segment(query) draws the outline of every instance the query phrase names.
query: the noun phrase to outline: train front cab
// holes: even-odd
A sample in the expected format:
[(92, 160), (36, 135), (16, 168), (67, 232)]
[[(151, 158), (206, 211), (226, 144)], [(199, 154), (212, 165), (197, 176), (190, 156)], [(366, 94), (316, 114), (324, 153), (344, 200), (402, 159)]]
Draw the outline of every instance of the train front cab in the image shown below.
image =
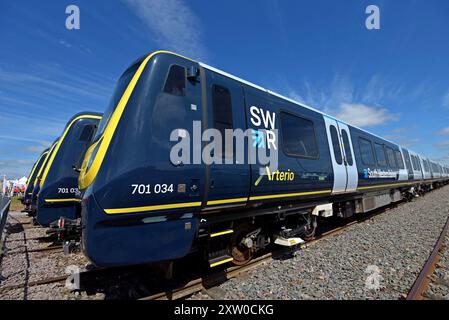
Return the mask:
[[(84, 192), (82, 204), (82, 248), (87, 257), (98, 266), (112, 266), (143, 263), (181, 258), (189, 252), (198, 230), (198, 212), (202, 205), (204, 193), (204, 164), (170, 163), (170, 148), (173, 142), (168, 141), (174, 128), (184, 128), (191, 133), (193, 121), (201, 123), (205, 112), (201, 97), (202, 84), (197, 77), (198, 64), (178, 56), (163, 54), (153, 54), (139, 59), (128, 68), (118, 81), (114, 94), (100, 124), (91, 146), (86, 153), (79, 179), (79, 186)], [(192, 70), (191, 79), (186, 79), (187, 70)]]
[(47, 165), (52, 153), (53, 153), (57, 144), (59, 140), (59, 138), (57, 138), (53, 143), (49, 150), (41, 167), (36, 175), (36, 177), (33, 182), (33, 187), (30, 200), (31, 204), (30, 203), (28, 214), (35, 217), (37, 210), (37, 200), (40, 189), (40, 183), (42, 176), (43, 173)]
[(49, 158), (48, 163), (42, 174), (42, 177), (39, 183), (39, 192), (37, 198), (37, 206), (36, 221), (41, 225), (46, 226), (62, 217), (69, 219), (76, 219), (79, 214), (78, 204), (80, 195), (78, 187), (78, 171), (75, 170), (79, 165), (90, 142), (101, 118), (101, 114), (90, 112), (84, 112), (78, 114), (71, 118), (67, 124), (59, 141), (54, 150)]
[(31, 209), (31, 200), (33, 192), (34, 187), (34, 183), (38, 174), (44, 163), (48, 154), (49, 150), (49, 148), (45, 150), (44, 150), (34, 165), (28, 177), (27, 181), (27, 185), (22, 203), (26, 206), (25, 207), (24, 212), (29, 212)]

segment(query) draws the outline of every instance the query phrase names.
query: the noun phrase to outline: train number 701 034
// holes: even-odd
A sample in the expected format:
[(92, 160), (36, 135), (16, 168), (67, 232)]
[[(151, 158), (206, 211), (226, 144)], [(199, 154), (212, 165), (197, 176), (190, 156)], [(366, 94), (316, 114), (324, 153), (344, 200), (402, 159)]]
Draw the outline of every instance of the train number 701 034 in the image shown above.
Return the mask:
[(158, 194), (163, 193), (161, 194), (172, 193), (174, 189), (174, 188), (173, 184), (156, 184), (152, 186), (151, 184), (132, 184), (132, 194), (139, 194), (141, 195), (146, 194), (150, 194), (155, 193), (153, 194)]

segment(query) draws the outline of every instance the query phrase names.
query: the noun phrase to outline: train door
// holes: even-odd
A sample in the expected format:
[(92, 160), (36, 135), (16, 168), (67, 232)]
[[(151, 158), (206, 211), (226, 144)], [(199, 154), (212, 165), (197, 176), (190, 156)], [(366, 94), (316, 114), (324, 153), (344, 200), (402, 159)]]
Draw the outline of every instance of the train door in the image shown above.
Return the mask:
[[(247, 148), (243, 148), (243, 159), (241, 154), (237, 155), (238, 139), (229, 135), (232, 129), (240, 130), (245, 133), (246, 128), (246, 120), (243, 90), (242, 86), (236, 81), (215, 72), (206, 70), (206, 92), (208, 113), (207, 117), (208, 127), (218, 130), (222, 138), (221, 144), (221, 148), (216, 148), (212, 153), (215, 161), (207, 166), (207, 174), (209, 187), (207, 193), (207, 207), (212, 208), (219, 206), (242, 206), (246, 205), (249, 195), (250, 181), (250, 166), (247, 160)], [(234, 142), (232, 146), (224, 142), (227, 139)]]
[(407, 149), (403, 148), (402, 147), (402, 152), (408, 174), (408, 180), (414, 180), (413, 168), (412, 165), (409, 151)]
[(355, 160), (353, 146), (350, 134), (349, 128), (347, 125), (332, 118), (324, 116), (332, 162), (334, 177), (333, 193), (351, 192), (356, 191), (358, 183), (358, 173)]

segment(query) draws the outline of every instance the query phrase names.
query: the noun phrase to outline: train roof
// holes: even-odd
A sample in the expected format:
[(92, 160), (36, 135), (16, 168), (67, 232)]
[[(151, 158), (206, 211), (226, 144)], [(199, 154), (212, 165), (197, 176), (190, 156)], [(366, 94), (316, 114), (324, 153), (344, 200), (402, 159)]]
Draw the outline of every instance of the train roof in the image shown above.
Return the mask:
[(65, 128), (71, 124), (75, 119), (81, 116), (91, 115), (94, 116), (98, 116), (102, 117), (103, 115), (103, 113), (88, 111), (82, 111), (84, 112), (80, 112), (72, 116), (67, 122)]
[[(202, 67), (206, 69), (217, 73), (247, 85), (254, 88), (265, 92), (269, 94), (290, 102), (297, 105), (318, 113), (335, 120), (373, 136), (395, 145), (402, 149), (403, 147), (399, 144), (372, 133), (366, 130), (348, 123), (328, 114), (325, 113), (304, 103), (297, 101), (265, 88), (249, 81), (243, 79), (219, 69), (211, 66), (207, 64), (200, 61), (195, 60), (176, 53), (164, 50), (158, 50), (149, 54), (169, 54), (181, 57), (198, 63)], [(407, 148), (405, 148), (410, 151), (422, 158), (419, 154)], [(139, 58), (137, 61), (143, 58)]]
[(357, 129), (371, 135), (393, 144), (399, 146), (401, 146), (396, 143), (372, 133), (366, 130), (353, 125), (346, 122), (326, 113), (301, 102), (299, 102), (290, 98), (250, 82), (233, 75), (221, 70), (201, 62), (199, 64), (206, 69), (213, 71), (222, 75), (230, 78), (255, 88), (266, 92), (272, 95), (290, 102), (318, 113), (342, 123)]
[[(258, 85), (221, 70), (201, 62), (197, 63), (204, 68), (217, 73), (235, 80), (257, 89), (263, 91), (267, 92), (267, 93), (292, 103), (323, 115), (324, 116), (328, 117), (352, 127), (383, 140), (395, 145), (401, 148), (404, 148), (399, 144), (377, 135), (366, 130), (356, 126), (348, 123), (333, 116), (321, 111), (306, 104), (292, 99)], [(421, 158), (425, 158), (419, 154), (408, 148), (406, 149), (417, 155)]]

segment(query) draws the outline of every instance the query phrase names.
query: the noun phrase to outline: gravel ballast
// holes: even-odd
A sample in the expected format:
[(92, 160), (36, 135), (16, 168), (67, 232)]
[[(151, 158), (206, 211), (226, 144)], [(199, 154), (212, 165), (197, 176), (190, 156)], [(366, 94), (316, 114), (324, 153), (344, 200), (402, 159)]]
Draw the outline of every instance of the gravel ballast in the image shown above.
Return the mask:
[[(449, 185), (429, 193), (409, 203), (405, 203), (365, 222), (348, 227), (343, 233), (324, 239), (300, 251), (296, 257), (285, 260), (272, 260), (243, 276), (228, 281), (221, 285), (209, 295), (205, 292), (194, 295), (192, 299), (338, 299), (401, 299), (405, 298), (429, 256), (449, 216)], [(214, 294), (217, 290), (220, 294)]]
[(428, 287), (424, 294), (426, 298), (437, 300), (449, 300), (449, 235), (447, 232), (442, 247), (440, 251), (441, 255), (440, 261), (438, 262), (434, 271), (430, 278), (430, 282)]
[(0, 299), (26, 300), (71, 299), (75, 298), (74, 294), (65, 288), (64, 282), (35, 286), (26, 286), (20, 289), (6, 290), (2, 288), (31, 283), (37, 281), (66, 275), (66, 267), (71, 265), (76, 266), (83, 270), (88, 263), (88, 261), (81, 253), (66, 255), (59, 250), (34, 252), (33, 250), (44, 248), (55, 245), (46, 234), (46, 229), (32, 226), (31, 224), (20, 224), (28, 220), (25, 214), (17, 212), (10, 212), (8, 218), (5, 230), (5, 236), (1, 245), (3, 249), (3, 253), (0, 262), (0, 274), (2, 278), (0, 285)]
[[(369, 299), (398, 299), (405, 298), (432, 250), (449, 216), (449, 185), (431, 192), (409, 203), (405, 203), (361, 223), (352, 225), (340, 233), (319, 241), (301, 250), (294, 258), (270, 260), (252, 271), (243, 274), (205, 292), (193, 295), (190, 299)], [(46, 247), (51, 244), (41, 239), (45, 236), (45, 229), (19, 224), (25, 217), (22, 213), (12, 212), (8, 219), (7, 236), (3, 245), (6, 250), (0, 261), (0, 274), (3, 278), (0, 284), (0, 299), (105, 299), (103, 294), (77, 296), (65, 287), (64, 282), (24, 287), (19, 289), (1, 290), (6, 287), (64, 275), (67, 266), (74, 265), (83, 270), (90, 264), (81, 253), (66, 255), (61, 252), (29, 252), (33, 250)], [(430, 287), (431, 293), (441, 298), (448, 298), (447, 286)], [(445, 267), (436, 270), (444, 281), (448, 281), (447, 265), (449, 253), (440, 261)], [(122, 286), (113, 277), (110, 281)]]

